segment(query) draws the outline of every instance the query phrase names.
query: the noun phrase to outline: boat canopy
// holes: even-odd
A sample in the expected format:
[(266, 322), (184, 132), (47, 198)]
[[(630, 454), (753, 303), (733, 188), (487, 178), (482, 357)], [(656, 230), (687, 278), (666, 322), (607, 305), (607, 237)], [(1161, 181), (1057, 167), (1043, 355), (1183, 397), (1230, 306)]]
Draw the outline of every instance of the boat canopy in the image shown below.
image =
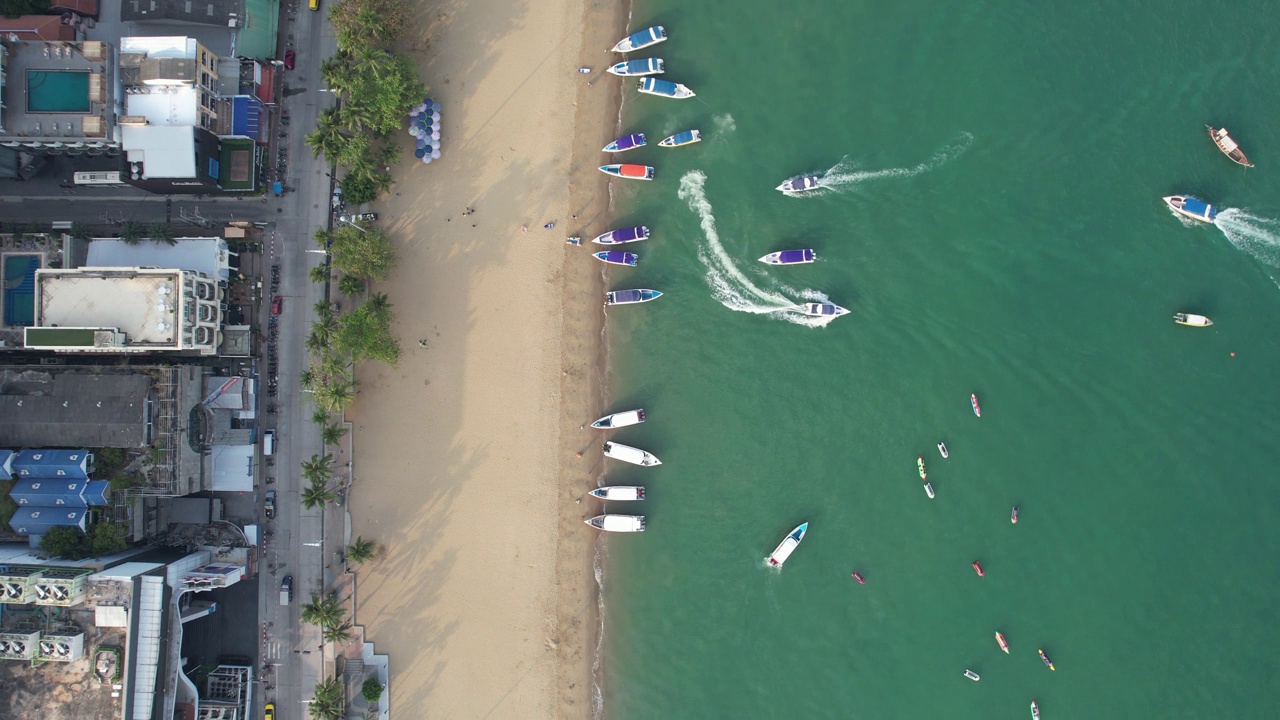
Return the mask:
[(602, 530), (610, 532), (644, 532), (646, 521), (644, 516), (606, 514), (594, 517), (586, 520), (587, 524)]
[(664, 95), (673, 96), (677, 94), (677, 84), (671, 81), (648, 77), (643, 82), (647, 85), (647, 89), (655, 93)]
[(643, 226), (632, 227), (619, 229), (612, 231), (611, 235), (613, 240), (618, 243), (633, 241), (645, 238), (648, 236), (647, 228)]
[(612, 292), (613, 300), (614, 304), (624, 304), (641, 302), (643, 298), (641, 290), (631, 289), (633, 290), (621, 290)]
[(646, 143), (644, 134), (630, 134), (615, 141), (616, 148), (620, 151), (644, 146)]
[(613, 486), (598, 489), (600, 493), (598, 496), (603, 497), (603, 499), (621, 501), (637, 501), (643, 499), (643, 488), (636, 486)]
[(809, 262), (813, 260), (813, 251), (810, 249), (804, 249), (800, 250), (790, 250), (781, 252), (779, 256), (780, 264), (788, 264)]
[(656, 64), (657, 58), (647, 58), (628, 61), (626, 64), (626, 71), (631, 74), (637, 74), (651, 71), (657, 69)]
[(632, 48), (639, 48), (656, 40), (662, 37), (662, 28), (658, 26), (654, 26), (630, 35), (628, 40)]
[(1183, 203), (1183, 209), (1187, 212), (1198, 216), (1211, 218), (1217, 213), (1211, 205), (1195, 198), (1185, 197)]
[(1223, 150), (1228, 153), (1233, 152), (1238, 149), (1238, 145), (1223, 131), (1219, 131), (1218, 140)]

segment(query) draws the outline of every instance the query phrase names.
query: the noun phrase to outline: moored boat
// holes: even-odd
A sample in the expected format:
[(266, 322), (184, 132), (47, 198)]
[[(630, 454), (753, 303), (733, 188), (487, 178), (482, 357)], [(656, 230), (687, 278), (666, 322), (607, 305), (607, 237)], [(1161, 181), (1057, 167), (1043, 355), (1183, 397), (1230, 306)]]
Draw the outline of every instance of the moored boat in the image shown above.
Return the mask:
[(637, 409), (611, 414), (603, 417), (591, 423), (591, 427), (597, 429), (613, 429), (635, 425), (645, 422), (646, 418), (645, 413), (643, 409)]
[(781, 567), (803, 539), (807, 531), (807, 521), (798, 526), (785, 537), (766, 560), (769, 565), (773, 567)]
[(1018, 506), (1013, 506), (1011, 513), (1011, 524), (1017, 524), (1018, 520)]
[(842, 307), (829, 303), (808, 303), (799, 307), (800, 311), (806, 315), (818, 317), (838, 317), (846, 314), (850, 311)]
[(923, 487), (929, 499), (934, 499), (935, 497), (934, 491), (930, 483), (925, 482)]
[(618, 63), (608, 68), (607, 72), (619, 76), (644, 76), (660, 74), (664, 73), (664, 61), (660, 58), (646, 58), (626, 61)]
[(940, 453), (943, 459), (949, 459), (949, 452), (945, 444), (946, 443), (939, 442), (937, 446)]
[(639, 89), (641, 93), (676, 99), (685, 99), (696, 96), (694, 92), (685, 85), (652, 77), (644, 77), (639, 84)]
[(638, 263), (638, 255), (633, 253), (615, 250), (594, 253), (592, 256), (607, 264), (630, 266), (633, 267)]
[(852, 574), (852, 578), (856, 580), (860, 584), (866, 585), (866, 581), (860, 573), (854, 571)]
[(625, 53), (635, 51), (660, 43), (668, 39), (664, 26), (653, 26), (635, 33), (619, 41), (612, 48), (612, 52)]
[(980, 577), (985, 577), (985, 572), (982, 566), (979, 561), (975, 561), (971, 564), (976, 573)]
[(821, 187), (819, 175), (801, 175), (790, 178), (779, 185), (776, 189), (784, 193), (791, 194), (800, 193), (817, 189)]
[(1052, 671), (1056, 670), (1051, 660), (1047, 655), (1042, 649), (1038, 649), (1038, 653), (1040, 658), (1045, 665), (1047, 667)]
[(609, 514), (604, 514), (583, 520), (585, 523), (600, 530), (610, 532), (643, 532), (646, 527), (646, 520), (644, 516)]
[(1005, 638), (1001, 632), (995, 632), (995, 638), (1000, 648), (1004, 653), (1009, 654), (1009, 649), (1008, 644)]
[(981, 409), (975, 394), (971, 394), (971, 406), (974, 413), (977, 417), (981, 418)]
[(917, 464), (920, 477), (924, 482), (927, 478), (925, 467), (922, 456), (918, 456), (917, 460)]
[(610, 306), (641, 303), (651, 301), (660, 297), (663, 293), (659, 291), (650, 289), (630, 289), (626, 290), (611, 291), (606, 293), (606, 305)]
[(639, 164), (612, 164), (599, 167), (600, 171), (610, 175), (626, 179), (649, 180), (654, 179), (655, 171), (653, 167)]
[(1207, 327), (1214, 324), (1208, 317), (1201, 315), (1180, 312), (1174, 314), (1173, 318), (1176, 324), (1194, 327)]
[(817, 260), (816, 252), (812, 249), (797, 249), (774, 252), (761, 257), (759, 261), (766, 264), (779, 265), (810, 264)]
[(623, 152), (637, 148), (642, 147), (646, 145), (646, 136), (642, 133), (633, 133), (617, 139), (602, 148), (602, 152), (608, 152), (612, 153)]
[(607, 457), (646, 467), (651, 467), (663, 464), (658, 458), (649, 452), (633, 447), (612, 442), (606, 442), (603, 446), (603, 453)]
[(1175, 195), (1162, 198), (1165, 203), (1175, 214), (1200, 222), (1213, 223), (1219, 210), (1211, 205), (1193, 197)]
[(642, 486), (608, 486), (594, 489), (588, 492), (590, 495), (599, 499), (607, 501), (639, 501), (645, 499), (645, 488)]
[(608, 231), (598, 236), (592, 240), (593, 243), (606, 245), (617, 244), (622, 244), (645, 240), (650, 237), (650, 230), (645, 226), (636, 226), (634, 227), (622, 228)]
[(967, 668), (964, 672), (965, 677), (972, 680), (976, 682), (980, 680), (980, 676), (975, 672)]
[(1219, 128), (1215, 129), (1212, 125), (1206, 125), (1207, 130), (1211, 138), (1222, 152), (1234, 162), (1245, 167), (1255, 167), (1248, 160), (1244, 152), (1229, 135), (1226, 128)]
[(1031, 711), (1033, 720), (1040, 720), (1040, 714), (1039, 709), (1037, 703), (1033, 700), (1030, 704)]
[(695, 129), (691, 129), (674, 134), (665, 138), (659, 142), (659, 147), (679, 147), (700, 142), (702, 138), (699, 130)]

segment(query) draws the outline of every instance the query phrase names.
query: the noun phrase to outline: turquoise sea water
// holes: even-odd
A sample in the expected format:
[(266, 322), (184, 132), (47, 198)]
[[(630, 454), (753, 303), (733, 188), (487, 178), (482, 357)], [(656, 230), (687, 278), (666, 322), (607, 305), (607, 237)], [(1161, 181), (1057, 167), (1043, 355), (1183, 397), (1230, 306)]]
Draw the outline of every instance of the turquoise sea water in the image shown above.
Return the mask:
[[(665, 24), (672, 39), (652, 50), (698, 98), (677, 102), (626, 92), (623, 132), (646, 132), (651, 142), (693, 126), (704, 131), (702, 144), (672, 150), (649, 147), (623, 157), (657, 166), (655, 182), (619, 184), (616, 225), (648, 224), (654, 238), (638, 245), (639, 268), (610, 270), (610, 288), (653, 287), (667, 294), (653, 304), (611, 309), (613, 411), (644, 406), (650, 421), (613, 436), (661, 456), (659, 469), (609, 464), (605, 482), (648, 486), (646, 534), (608, 538), (602, 687), (607, 718), (1028, 718), (1032, 698), (1052, 718), (1210, 718), (1271, 716), (1277, 646), (1276, 492), (1280, 292), (1280, 34), (1271, 3), (1249, 1), (1214, 10), (1192, 2), (1051, 3), (950, 1), (685, 3), (640, 0), (631, 25)], [(768, 309), (823, 295), (853, 312), (821, 329), (791, 322)], [(1161, 195), (1194, 194), (1227, 209), (1216, 226), (1184, 226), (1162, 206)], [(804, 171), (826, 171), (835, 187), (813, 197), (785, 198), (772, 187)], [(764, 569), (762, 559), (792, 527), (807, 519), (810, 534), (781, 572)], [(1218, 153), (1204, 124), (1226, 125), (1259, 167), (1245, 172)], [(754, 260), (769, 251), (814, 246), (822, 258), (816, 265), (769, 269)], [(1178, 328), (1169, 316), (1179, 309), (1211, 316), (1212, 329)], [(923, 454), (937, 498), (927, 499), (914, 466)], [(1037, 647), (1054, 657), (1056, 673), (1040, 664)], [(971, 391), (983, 402), (981, 420), (969, 411)], [(1012, 654), (999, 652), (994, 632), (1006, 634)]]

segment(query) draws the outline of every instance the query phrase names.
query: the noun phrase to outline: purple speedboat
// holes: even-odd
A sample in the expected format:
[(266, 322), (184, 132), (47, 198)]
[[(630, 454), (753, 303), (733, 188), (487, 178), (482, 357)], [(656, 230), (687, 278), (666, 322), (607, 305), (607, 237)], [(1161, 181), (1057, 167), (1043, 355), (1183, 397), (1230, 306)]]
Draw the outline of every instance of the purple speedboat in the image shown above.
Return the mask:
[(759, 261), (767, 264), (778, 265), (805, 264), (816, 262), (817, 257), (816, 252), (811, 249), (800, 249), (796, 250), (791, 250), (775, 252), (759, 258)]
[(602, 251), (593, 254), (593, 257), (607, 264), (633, 266), (637, 265), (638, 257), (635, 253), (614, 250), (612, 251)]
[(633, 227), (617, 229), (606, 232), (593, 239), (593, 242), (599, 244), (620, 244), (645, 240), (650, 237), (650, 230), (645, 226), (637, 226)]
[(644, 133), (635, 133), (619, 138), (605, 146), (601, 151), (613, 153), (621, 152), (645, 146), (646, 140)]

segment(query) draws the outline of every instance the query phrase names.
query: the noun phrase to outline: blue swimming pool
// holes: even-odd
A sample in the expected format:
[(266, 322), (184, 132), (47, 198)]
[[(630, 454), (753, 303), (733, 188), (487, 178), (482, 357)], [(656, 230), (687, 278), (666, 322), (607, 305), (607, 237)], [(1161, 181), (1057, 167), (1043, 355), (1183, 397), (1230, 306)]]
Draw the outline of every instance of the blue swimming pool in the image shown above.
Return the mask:
[(3, 308), (4, 324), (11, 327), (27, 327), (34, 324), (34, 280), (36, 271), (41, 265), (40, 256), (28, 255), (9, 255), (4, 258)]

